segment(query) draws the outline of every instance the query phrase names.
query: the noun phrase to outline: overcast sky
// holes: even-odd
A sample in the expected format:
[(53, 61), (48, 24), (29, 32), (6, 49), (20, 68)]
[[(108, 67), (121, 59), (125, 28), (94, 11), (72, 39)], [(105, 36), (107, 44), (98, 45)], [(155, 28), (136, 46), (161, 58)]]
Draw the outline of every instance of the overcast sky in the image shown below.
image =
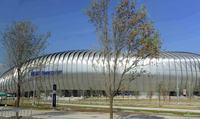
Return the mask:
[[(3, 31), (6, 25), (14, 21), (23, 20), (31, 20), (34, 24), (38, 26), (39, 30), (44, 33), (49, 31), (53, 34), (49, 40), (47, 51), (48, 53), (68, 50), (83, 49), (94, 49), (97, 45), (96, 38), (93, 26), (89, 23), (87, 18), (84, 13), (85, 10), (89, 4), (91, 0), (0, 0), (0, 30)], [(184, 51), (196, 53), (200, 53), (200, 6), (199, 8), (200, 2), (199, 0), (138, 0), (137, 3), (140, 4), (144, 3), (146, 6), (150, 17), (156, 27), (159, 31), (161, 35), (162, 41), (162, 49), (169, 51)], [(3, 60), (2, 49), (0, 52), (0, 62), (4, 61)], [(115, 6), (116, 2), (112, 2), (111, 6)]]

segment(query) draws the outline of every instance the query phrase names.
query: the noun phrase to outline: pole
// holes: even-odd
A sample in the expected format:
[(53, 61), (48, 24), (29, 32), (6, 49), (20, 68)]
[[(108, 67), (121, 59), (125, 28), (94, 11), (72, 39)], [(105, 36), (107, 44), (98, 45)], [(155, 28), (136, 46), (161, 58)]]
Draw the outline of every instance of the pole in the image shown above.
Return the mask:
[(35, 105), (35, 96), (36, 86), (35, 88), (36, 84), (36, 81), (35, 83), (36, 77), (34, 80), (33, 78), (34, 83), (33, 96), (33, 101), (32, 105)]
[(53, 84), (53, 88), (52, 97), (52, 106), (54, 110), (56, 107), (56, 84)]
[(177, 75), (176, 78), (176, 82), (177, 86), (176, 84), (177, 90), (177, 104), (179, 104), (180, 97), (179, 94), (179, 83), (178, 74), (175, 75)]
[(176, 86), (177, 90), (176, 88), (177, 100), (177, 104), (179, 104), (179, 81), (178, 76), (177, 69), (176, 65), (178, 65), (176, 61), (175, 60), (174, 58), (175, 69), (176, 75)]

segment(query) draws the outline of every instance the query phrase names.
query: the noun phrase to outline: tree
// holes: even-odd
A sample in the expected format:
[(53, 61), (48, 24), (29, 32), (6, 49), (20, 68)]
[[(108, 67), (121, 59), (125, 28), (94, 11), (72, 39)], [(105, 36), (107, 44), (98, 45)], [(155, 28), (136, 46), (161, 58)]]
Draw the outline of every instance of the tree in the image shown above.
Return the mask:
[(113, 101), (115, 96), (123, 89), (124, 85), (126, 85), (131, 81), (138, 77), (141, 73), (145, 72), (136, 68), (140, 65), (140, 61), (148, 57), (150, 58), (153, 57), (158, 56), (160, 47), (160, 43), (159, 34), (153, 26), (147, 15), (145, 7), (137, 7), (135, 2), (127, 0), (121, 0), (115, 9), (111, 16), (108, 11), (109, 7), (110, 0), (93, 0), (90, 5), (86, 12), (87, 16), (89, 17), (89, 21), (95, 26), (100, 46), (101, 55), (99, 59), (99, 64), (103, 66), (102, 73), (104, 74), (105, 86), (105, 90), (110, 102), (110, 106), (109, 110), (110, 114), (110, 119), (113, 119)]
[[(46, 46), (47, 41), (48, 37), (49, 39), (50, 33), (41, 34), (37, 32), (37, 29), (35, 25), (34, 25), (29, 21), (18, 21), (16, 22), (15, 22), (10, 25), (9, 24), (3, 33), (2, 31), (2, 37), (1, 39), (2, 45), (6, 53), (6, 57), (8, 62), (8, 65), (11, 67), (15, 67), (14, 70), (16, 72), (17, 80), (15, 81), (16, 85), (16, 96), (17, 98), (16, 103), (16, 107), (19, 107), (20, 105), (21, 88), (23, 79), (23, 75), (27, 72), (26, 68), (30, 68), (31, 67), (27, 65), (29, 64), (24, 65), (26, 61), (27, 61), (41, 54), (44, 50)], [(18, 116), (18, 115), (19, 114), (15, 115)]]

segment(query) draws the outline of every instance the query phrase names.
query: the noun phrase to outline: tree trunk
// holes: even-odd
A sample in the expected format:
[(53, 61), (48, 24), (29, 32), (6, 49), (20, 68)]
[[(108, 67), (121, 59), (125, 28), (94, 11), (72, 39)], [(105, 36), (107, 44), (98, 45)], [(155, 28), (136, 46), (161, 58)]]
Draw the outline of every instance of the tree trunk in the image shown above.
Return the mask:
[(20, 90), (21, 86), (20, 88), (20, 83), (17, 83), (17, 94), (16, 107), (19, 107), (20, 105)]
[(113, 119), (113, 96), (111, 96), (109, 97), (110, 101), (110, 106), (109, 110), (110, 114), (110, 119)]
[(19, 118), (19, 110), (20, 102), (21, 90), (20, 92), (21, 88), (21, 86), (20, 82), (21, 84), (20, 79), (21, 81), (20, 76), (20, 68), (18, 68), (17, 71), (18, 76), (16, 77), (18, 77), (17, 82), (17, 92), (16, 96), (17, 96), (16, 104), (17, 112), (16, 110), (16, 115), (17, 119)]

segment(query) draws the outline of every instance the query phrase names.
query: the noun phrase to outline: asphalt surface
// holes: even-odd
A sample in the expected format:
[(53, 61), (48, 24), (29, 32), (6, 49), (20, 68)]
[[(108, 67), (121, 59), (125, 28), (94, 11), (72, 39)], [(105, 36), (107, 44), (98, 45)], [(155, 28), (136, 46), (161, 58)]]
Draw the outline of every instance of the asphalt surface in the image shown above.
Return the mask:
[[(53, 111), (41, 111), (36, 110), (38, 111), (33, 111), (33, 117), (48, 119), (109, 119), (109, 113), (105, 113), (91, 112), (75, 112), (71, 111), (67, 112)], [(114, 114), (114, 119), (197, 119), (199, 118), (191, 117), (187, 117), (175, 116), (171, 116), (155, 115), (138, 114)]]
[[(19, 110), (15, 108), (9, 107), (0, 107), (0, 117), (2, 116), (6, 117), (10, 117), (15, 115), (16, 111), (19, 111), (20, 115), (23, 116), (31, 116), (36, 118), (49, 119), (108, 119), (109, 117), (109, 113), (97, 112), (86, 112), (70, 111), (66, 111), (48, 110), (39, 110), (33, 109), (35, 110), (29, 109), (21, 109)], [(120, 114), (114, 114), (114, 118), (117, 119), (199, 119), (199, 117), (193, 117), (173, 116), (169, 116), (153, 114), (134, 114), (122, 113)], [(174, 109), (170, 111), (176, 110), (174, 111), (184, 111), (181, 109)], [(190, 112), (193, 111), (198, 112), (198, 110), (189, 110)], [(150, 110), (155, 108), (144, 108)], [(145, 109), (143, 108), (138, 108), (141, 109)], [(134, 108), (136, 107), (132, 107), (132, 109)], [(165, 112), (167, 110), (166, 108)]]
[[(147, 107), (149, 108), (143, 107), (136, 107), (120, 106), (114, 106), (112, 107), (116, 109), (129, 110), (140, 110), (155, 111), (162, 111), (175, 112), (190, 113), (199, 113), (200, 115), (200, 110), (183, 109), (178, 109), (162, 108), (151, 108)], [(71, 106), (84, 107), (99, 108), (109, 108), (109, 106), (99, 105), (91, 105), (75, 104), (65, 104), (61, 103), (60, 105)]]

